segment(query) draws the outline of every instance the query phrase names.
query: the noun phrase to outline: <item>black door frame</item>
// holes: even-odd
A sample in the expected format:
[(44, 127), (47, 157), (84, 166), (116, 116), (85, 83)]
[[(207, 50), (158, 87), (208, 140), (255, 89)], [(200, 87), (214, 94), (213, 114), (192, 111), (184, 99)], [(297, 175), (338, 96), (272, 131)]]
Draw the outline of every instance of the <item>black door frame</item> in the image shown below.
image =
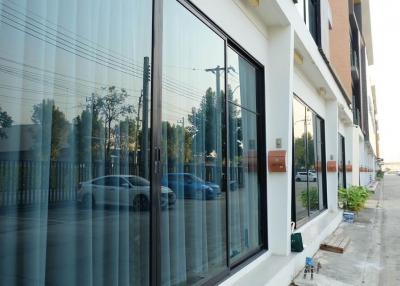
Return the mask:
[[(343, 188), (346, 188), (347, 186), (347, 181), (346, 162), (346, 158), (345, 141), (345, 137), (340, 133), (338, 133), (338, 140), (341, 147), (341, 154), (338, 154), (338, 156), (341, 156), (342, 161), (342, 165), (338, 167), (340, 167), (342, 168), (343, 184)], [(340, 177), (340, 173), (338, 169), (338, 173)]]
[[(322, 181), (323, 209), (315, 213), (317, 214), (310, 215), (309, 209), (307, 210), (308, 216), (304, 218), (297, 222), (296, 212), (295, 181), (295, 173), (294, 159), (295, 155), (294, 138), (294, 125), (292, 125), (292, 193), (292, 197), (291, 204), (292, 202), (291, 212), (292, 220), (295, 224), (296, 228), (306, 223), (323, 212), (327, 209), (327, 180), (326, 163), (325, 124), (325, 120), (313, 109), (303, 100), (295, 93), (293, 93), (293, 100), (297, 100), (299, 102), (304, 105), (305, 111), (308, 109), (313, 113), (320, 122), (321, 142), (321, 161), (322, 177)], [(306, 148), (306, 157), (308, 160), (308, 141), (306, 135), (306, 140), (305, 144)], [(294, 120), (293, 111), (292, 113), (292, 121)], [(307, 191), (308, 189), (308, 178), (307, 180)], [(308, 177), (308, 167), (306, 170)], [(307, 130), (304, 131), (307, 132)]]

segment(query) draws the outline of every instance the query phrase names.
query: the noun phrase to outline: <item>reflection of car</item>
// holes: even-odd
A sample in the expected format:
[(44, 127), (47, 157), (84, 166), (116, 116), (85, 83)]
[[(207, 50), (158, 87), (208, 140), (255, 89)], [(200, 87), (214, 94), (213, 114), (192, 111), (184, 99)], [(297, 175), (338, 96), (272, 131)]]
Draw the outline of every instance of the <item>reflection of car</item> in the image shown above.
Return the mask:
[[(295, 177), (295, 181), (299, 182), (302, 181), (307, 181), (307, 172), (297, 172), (296, 176)], [(308, 172), (308, 181), (311, 181), (316, 182), (317, 180), (317, 176), (315, 172), (309, 171)]]
[(162, 182), (162, 186), (167, 186), (173, 190), (178, 198), (204, 199), (215, 199), (221, 195), (221, 191), (219, 185), (210, 182), (206, 182), (200, 178), (190, 173), (169, 173), (163, 177)]
[[(150, 206), (150, 182), (142, 177), (130, 175), (110, 175), (100, 177), (84, 182), (80, 183), (77, 200), (81, 203), (82, 206), (89, 207), (92, 202), (92, 205), (101, 204), (132, 206), (134, 210), (148, 210)], [(166, 208), (174, 205), (176, 198), (175, 194), (167, 187), (161, 187), (161, 207)]]

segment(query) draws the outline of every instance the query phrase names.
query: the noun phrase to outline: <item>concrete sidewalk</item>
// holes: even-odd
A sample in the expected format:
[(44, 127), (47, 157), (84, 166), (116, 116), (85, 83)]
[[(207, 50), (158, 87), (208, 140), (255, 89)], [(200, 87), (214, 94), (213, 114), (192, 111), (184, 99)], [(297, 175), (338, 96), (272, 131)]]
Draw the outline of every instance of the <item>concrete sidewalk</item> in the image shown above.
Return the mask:
[[(320, 250), (313, 257), (323, 265), (319, 273), (314, 275), (314, 279), (310, 281), (310, 274), (305, 280), (301, 271), (293, 282), (298, 286), (309, 285), (329, 286), (340, 285), (400, 285), (399, 277), (400, 261), (400, 256), (398, 256), (391, 261), (391, 265), (396, 265), (392, 271), (396, 271), (396, 273), (388, 273), (384, 271), (385, 259), (385, 248), (392, 252), (393, 246), (400, 254), (400, 232), (396, 231), (396, 228), (388, 229), (384, 229), (387, 222), (384, 206), (385, 200), (391, 200), (387, 193), (391, 192), (391, 188), (399, 189), (400, 183), (400, 177), (393, 176), (386, 179), (376, 186), (375, 193), (370, 196), (365, 209), (358, 214), (354, 223), (348, 223), (342, 222), (335, 231), (339, 233), (343, 232), (345, 236), (350, 237), (351, 241), (343, 254), (339, 254)], [(396, 207), (398, 217), (400, 217), (400, 202)], [(385, 189), (387, 182), (390, 182), (390, 188)], [(386, 243), (391, 238), (391, 246)], [(396, 224), (400, 225), (398, 219)]]

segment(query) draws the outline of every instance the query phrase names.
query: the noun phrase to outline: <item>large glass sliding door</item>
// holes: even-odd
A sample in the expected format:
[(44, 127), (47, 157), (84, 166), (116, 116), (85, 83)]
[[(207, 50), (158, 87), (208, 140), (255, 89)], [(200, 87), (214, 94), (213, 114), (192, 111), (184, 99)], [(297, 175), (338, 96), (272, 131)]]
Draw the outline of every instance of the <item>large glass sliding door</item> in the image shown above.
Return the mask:
[(161, 218), (161, 279), (163, 285), (189, 285), (202, 282), (218, 273), (229, 273), (230, 268), (261, 249), (265, 241), (262, 230), (266, 225), (260, 214), (267, 204), (261, 205), (261, 184), (259, 178), (259, 168), (263, 168), (262, 163), (258, 161), (262, 136), (257, 128), (263, 126), (256, 101), (258, 92), (262, 90), (257, 82), (262, 72), (260, 68), (229, 46), (227, 38), (209, 27), (201, 20), (193, 15), (197, 11), (191, 11), (175, 0), (164, 0), (163, 74), (162, 93), (161, 153), (162, 185), (171, 189), (176, 195), (177, 199), (174, 208), (162, 211)]
[(161, 229), (162, 259), (162, 285), (189, 285), (226, 268), (226, 207), (225, 196), (222, 192), (222, 131), (225, 58), (224, 53), (225, 41), (175, 0), (166, 0), (164, 4), (164, 44), (162, 114), (162, 184), (172, 189), (177, 196), (175, 208), (162, 212)]
[(326, 208), (326, 190), (325, 183), (326, 179), (324, 147), (324, 121), (309, 108), (299, 100), (296, 97), (293, 102), (293, 209), (293, 216), (297, 224), (300, 224), (308, 218), (317, 214), (322, 210)]
[(68, 0), (32, 1), (0, 0), (0, 136), (0, 285), (149, 285), (149, 205), (150, 199), (149, 165), (146, 153), (149, 148), (148, 132), (149, 128), (150, 77), (148, 72), (151, 61), (152, 2), (139, 0), (101, 0), (74, 1)]

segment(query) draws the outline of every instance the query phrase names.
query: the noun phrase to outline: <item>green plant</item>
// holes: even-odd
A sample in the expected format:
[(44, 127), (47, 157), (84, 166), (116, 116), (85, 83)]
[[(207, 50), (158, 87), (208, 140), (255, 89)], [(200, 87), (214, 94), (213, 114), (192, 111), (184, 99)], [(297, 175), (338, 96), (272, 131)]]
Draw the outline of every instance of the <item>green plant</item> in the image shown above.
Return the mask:
[(384, 175), (384, 172), (382, 170), (378, 170), (376, 173), (376, 177), (378, 180), (383, 179)]
[(300, 195), (300, 199), (302, 204), (307, 209), (310, 202), (310, 209), (313, 210), (318, 210), (319, 208), (319, 195), (318, 190), (316, 187), (312, 187), (308, 189), (308, 193), (307, 190), (302, 191)]
[(364, 206), (369, 196), (369, 193), (367, 188), (360, 186), (351, 186), (347, 189), (343, 188), (339, 188), (338, 195), (339, 203), (343, 209), (357, 212), (361, 210)]

